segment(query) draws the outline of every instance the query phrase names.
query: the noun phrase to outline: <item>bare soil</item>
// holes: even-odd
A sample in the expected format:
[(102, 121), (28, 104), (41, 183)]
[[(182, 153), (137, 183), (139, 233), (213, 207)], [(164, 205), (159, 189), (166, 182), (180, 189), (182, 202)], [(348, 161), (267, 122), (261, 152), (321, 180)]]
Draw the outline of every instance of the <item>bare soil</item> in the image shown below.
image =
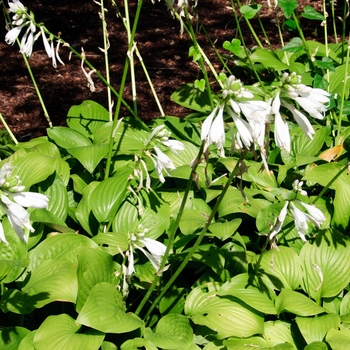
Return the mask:
[[(166, 115), (184, 117), (190, 112), (171, 101), (170, 96), (181, 84), (190, 83), (203, 77), (199, 68), (188, 56), (188, 51), (192, 43), (186, 34), (181, 36), (179, 23), (173, 19), (164, 2), (144, 1), (136, 38), (137, 45)], [(0, 66), (0, 111), (19, 140), (23, 141), (44, 134), (48, 125), (29, 75), (17, 46), (8, 46), (4, 40), (6, 32), (4, 21), (0, 29)], [(67, 48), (61, 48), (60, 55), (65, 64), (54, 69), (43, 47), (42, 41), (40, 38), (35, 44), (30, 63), (50, 116), (54, 125), (65, 125), (66, 116), (70, 106), (79, 104), (85, 100), (93, 100), (100, 103), (107, 108), (106, 87), (93, 75), (96, 91), (92, 93), (87, 85), (87, 81), (80, 67), (81, 61), (73, 56), (69, 61), (69, 52)], [(48, 29), (56, 34), (62, 32), (61, 37), (79, 51), (83, 48), (87, 58), (96, 69), (104, 75), (105, 71), (103, 54), (99, 48), (103, 46), (101, 23), (99, 17), (99, 6), (92, 1), (80, 0), (63, 0), (59, 1), (47, 0), (23, 0), (23, 4), (34, 12), (37, 22), (44, 22)], [(199, 0), (198, 12), (204, 26), (216, 48), (223, 53), (222, 45), (224, 41), (238, 37), (230, 1), (226, 0)], [(127, 50), (127, 40), (122, 20), (116, 16), (113, 6), (108, 1), (106, 14), (110, 44), (109, 59), (112, 84), (118, 92)], [(137, 87), (138, 116), (145, 120), (156, 118), (160, 114), (140, 64), (137, 58), (135, 64)], [(264, 5), (260, 14), (261, 20), (274, 47), (280, 46), (274, 19), (274, 13), (266, 7), (266, 1), (255, 1)], [(323, 32), (320, 22), (301, 19), (306, 39), (319, 40), (318, 35), (322, 38)], [(215, 57), (215, 53), (205, 36), (204, 31), (200, 30), (198, 40), (219, 73), (222, 67)], [(256, 45), (247, 26), (242, 22), (244, 35), (247, 44), (250, 48)], [(322, 1), (300, 0), (300, 8), (309, 4), (320, 12)], [(132, 106), (130, 78), (122, 97)], [(296, 33), (284, 31), (284, 39), (287, 43)], [(130, 0), (132, 17), (136, 9), (137, 0)], [(261, 33), (257, 21), (253, 19), (252, 23), (257, 33)], [(332, 30), (329, 26), (329, 39), (334, 40)], [(123, 13), (123, 1), (116, 2)], [(123, 108), (122, 116), (129, 113)], [(340, 15), (343, 9), (338, 8)]]

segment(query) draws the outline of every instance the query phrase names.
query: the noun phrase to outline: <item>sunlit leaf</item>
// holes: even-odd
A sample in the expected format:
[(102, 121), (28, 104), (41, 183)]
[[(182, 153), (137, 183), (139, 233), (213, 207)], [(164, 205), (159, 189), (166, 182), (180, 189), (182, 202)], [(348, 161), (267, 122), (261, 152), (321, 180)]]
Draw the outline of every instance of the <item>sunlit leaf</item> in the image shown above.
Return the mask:
[(250, 58), (252, 62), (257, 63), (261, 63), (266, 69), (270, 69), (272, 68), (276, 70), (284, 70), (288, 69), (288, 65), (284, 64), (279, 58), (278, 59), (274, 53), (265, 49), (257, 49), (255, 52), (250, 55)]
[(190, 325), (188, 318), (182, 315), (176, 314), (169, 314), (162, 317), (157, 324), (156, 328), (154, 333), (150, 328), (146, 328), (144, 336), (146, 340), (148, 340), (155, 345), (160, 348), (167, 349), (190, 349), (192, 344), (193, 336), (193, 331)]
[(282, 10), (284, 15), (287, 19), (290, 18), (294, 11), (298, 6), (298, 1), (296, 0), (280, 0), (278, 1), (278, 5)]
[(346, 272), (350, 270), (350, 262), (349, 258), (350, 252), (350, 242), (348, 237), (333, 229), (328, 229), (318, 233), (315, 241), (312, 245), (308, 243), (304, 245), (300, 253), (301, 264), (305, 274), (303, 280), (302, 287), (313, 299), (320, 300), (320, 298), (333, 297), (339, 294), (350, 282), (350, 275)]
[(94, 285), (75, 323), (81, 324), (107, 333), (124, 333), (129, 332), (143, 326), (144, 324), (142, 320), (133, 313), (127, 313), (126, 308), (121, 294), (112, 284), (105, 282)]
[(0, 334), (0, 348), (3, 350), (18, 350), (19, 345), (21, 342), (30, 332), (29, 330), (23, 327), (5, 327), (1, 329)]
[(76, 321), (66, 314), (56, 315), (48, 316), (42, 324), (41, 324), (34, 337), (34, 345), (36, 350), (60, 350), (64, 349), (67, 350), (98, 350), (104, 339), (105, 334), (93, 329), (88, 330), (83, 333), (80, 326), (76, 323)]

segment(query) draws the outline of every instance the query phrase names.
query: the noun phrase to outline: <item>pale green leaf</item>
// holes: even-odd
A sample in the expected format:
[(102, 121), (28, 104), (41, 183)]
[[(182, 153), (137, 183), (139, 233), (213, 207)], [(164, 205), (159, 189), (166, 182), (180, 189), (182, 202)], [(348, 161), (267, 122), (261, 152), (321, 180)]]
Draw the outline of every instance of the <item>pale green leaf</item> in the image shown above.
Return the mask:
[(259, 266), (259, 274), (263, 274), (267, 276), (271, 281), (277, 290), (288, 289), (294, 290), (299, 287), (301, 283), (302, 275), (302, 271), (298, 254), (291, 248), (282, 246), (279, 246), (279, 250), (270, 250), (262, 255)]
[(107, 333), (126, 333), (141, 327), (145, 324), (143, 322), (139, 317), (132, 313), (126, 313), (126, 308), (121, 294), (115, 287), (115, 286), (109, 283), (104, 282), (95, 285), (92, 289), (75, 323), (81, 324)]
[(264, 285), (263, 287), (259, 289), (254, 282), (253, 277), (248, 274), (243, 273), (232, 278), (228, 281), (221, 287), (217, 293), (217, 295), (222, 296), (231, 296), (237, 298), (241, 300), (246, 304), (255, 309), (263, 313), (270, 314), (276, 314), (273, 300), (275, 297), (273, 290), (269, 290), (267, 286)]
[(1, 329), (0, 334), (0, 349), (3, 350), (18, 350), (19, 345), (21, 342), (30, 332), (28, 329), (21, 327), (5, 327)]
[(288, 65), (287, 65), (280, 60), (272, 51), (269, 51), (265, 49), (257, 49), (255, 52), (250, 55), (250, 58), (253, 63), (260, 63), (267, 69), (271, 69), (271, 68), (278, 71), (288, 69)]
[(37, 297), (37, 301), (34, 306), (39, 308), (53, 301), (63, 301), (75, 303), (78, 291), (78, 286), (76, 272), (76, 268), (73, 263), (66, 259), (59, 259), (55, 260), (47, 260), (43, 262), (37, 267), (31, 271), (30, 277), (26, 285), (22, 288), (22, 292), (27, 294), (33, 297)]
[(304, 349), (305, 350), (328, 350), (328, 347), (326, 343), (318, 341), (311, 343), (307, 345)]
[(103, 126), (109, 121), (109, 113), (104, 107), (99, 104), (95, 102), (90, 100), (86, 100), (79, 105), (72, 106), (68, 112), (67, 117), (67, 123), (70, 128), (76, 130), (85, 135), (89, 136), (94, 133)]
[(182, 233), (185, 235), (193, 234), (194, 233), (199, 229), (203, 228), (208, 218), (205, 214), (193, 209), (189, 209), (184, 212), (181, 218), (180, 222), (179, 227)]
[(286, 322), (278, 320), (276, 321), (268, 321), (264, 323), (264, 335), (270, 347), (275, 346), (279, 344), (286, 343), (292, 344), (294, 343), (293, 336), (291, 330), (291, 323)]
[(77, 254), (80, 247), (85, 247), (98, 248), (97, 244), (85, 236), (76, 234), (61, 234), (53, 236), (47, 238), (36, 247), (29, 252), (30, 263), (28, 267), (28, 271), (31, 271), (48, 259), (52, 259), (57, 260), (66, 258), (77, 266), (78, 260)]
[(242, 222), (242, 219), (238, 218), (236, 218), (229, 221), (221, 222), (217, 222), (213, 223), (209, 226), (209, 230), (212, 234), (218, 238), (223, 241), (233, 236)]
[(123, 350), (136, 350), (140, 348), (145, 348), (145, 350), (158, 350), (158, 348), (148, 340), (143, 338), (133, 338), (135, 339), (130, 339), (126, 341), (122, 344), (120, 349)]
[(216, 333), (218, 338), (223, 338), (231, 336), (244, 337), (248, 337), (254, 334), (263, 333), (263, 318), (258, 312), (243, 304), (232, 300), (215, 296), (216, 291), (207, 292), (205, 288), (197, 287), (192, 290), (186, 300), (185, 307), (185, 314), (190, 317), (195, 324), (203, 325), (211, 329)]
[(111, 255), (115, 255), (120, 254), (120, 251), (126, 251), (129, 247), (129, 240), (127, 235), (123, 233), (117, 232), (119, 233), (111, 232), (107, 233), (101, 233), (93, 237), (92, 240), (93, 241), (99, 245), (102, 249)]
[(92, 145), (80, 147), (70, 148), (69, 147), (68, 152), (74, 157), (91, 173), (93, 173), (95, 169), (108, 152), (109, 147), (108, 144), (104, 144), (100, 145)]
[(185, 349), (190, 349), (192, 344), (193, 336), (193, 331), (190, 325), (188, 318), (182, 315), (176, 314), (169, 314), (162, 317), (159, 321), (154, 332), (149, 328), (145, 329), (144, 337), (159, 348), (166, 349), (180, 350)]
[(107, 179), (101, 182), (94, 190), (91, 195), (89, 205), (96, 218), (100, 223), (109, 221), (114, 218), (116, 214), (119, 207), (124, 199), (129, 181), (129, 176), (132, 172), (132, 168), (126, 167), (118, 171), (114, 176)]
[(332, 350), (342, 350), (349, 349), (350, 347), (350, 330), (343, 327), (338, 330), (339, 329), (331, 329), (326, 336), (326, 340), (329, 344), (330, 345)]
[(68, 227), (62, 219), (56, 216), (56, 215), (45, 209), (35, 209), (31, 214), (31, 219), (32, 221), (42, 223), (53, 229), (58, 232), (68, 233), (72, 233), (75, 231), (74, 230)]
[(54, 127), (47, 130), (48, 136), (58, 145), (63, 148), (68, 149), (77, 147), (88, 146), (92, 144), (89, 138), (84, 135), (80, 132), (66, 127)]
[(48, 316), (42, 324), (41, 324), (34, 337), (34, 346), (36, 350), (81, 350), (98, 350), (104, 339), (105, 335), (102, 333), (95, 330), (89, 330), (83, 333), (82, 334), (81, 327), (76, 322), (76, 321), (66, 314), (56, 315)]
[(350, 276), (348, 272), (350, 269), (350, 242), (348, 237), (335, 230), (329, 229), (318, 233), (315, 241), (312, 245), (308, 243), (304, 245), (300, 253), (301, 264), (305, 274), (302, 285), (303, 289), (315, 300), (320, 300), (320, 298), (333, 297), (337, 295), (347, 286), (350, 281)]
[(300, 331), (304, 338), (307, 344), (318, 341), (323, 341), (326, 335), (330, 329), (338, 329), (341, 321), (339, 315), (329, 314), (311, 318), (303, 317), (296, 317), (295, 320), (298, 326)]
[(101, 282), (107, 282), (112, 284), (116, 284), (115, 276), (116, 266), (111, 255), (99, 249), (87, 248), (80, 248), (78, 252), (78, 267), (77, 271), (78, 283), (78, 293), (76, 307), (77, 312), (81, 312), (80, 311), (88, 297), (91, 290), (95, 285)]
[(53, 173), (56, 169), (56, 158), (40, 153), (34, 152), (30, 152), (19, 158), (10, 163), (14, 167), (12, 175), (19, 176), (22, 185), (26, 187), (27, 190), (34, 184), (38, 183), (44, 180)]
[(319, 306), (313, 301), (306, 296), (300, 293), (287, 289), (283, 289), (281, 293), (277, 296), (275, 305), (277, 313), (279, 314), (284, 311), (301, 316), (311, 316), (319, 314), (326, 311), (320, 306)]
[(34, 337), (36, 333), (36, 330), (31, 332), (24, 337), (19, 345), (18, 349), (16, 350), (35, 350), (33, 343), (34, 341)]

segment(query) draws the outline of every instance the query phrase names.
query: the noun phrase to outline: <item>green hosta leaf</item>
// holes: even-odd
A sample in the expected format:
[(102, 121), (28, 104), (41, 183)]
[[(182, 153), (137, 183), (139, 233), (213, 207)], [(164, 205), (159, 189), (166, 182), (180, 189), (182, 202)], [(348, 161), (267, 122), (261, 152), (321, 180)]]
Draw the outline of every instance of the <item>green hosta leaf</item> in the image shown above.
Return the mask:
[(61, 315), (48, 316), (38, 329), (34, 337), (34, 346), (36, 350), (81, 350), (98, 350), (104, 339), (105, 335), (102, 333), (95, 330), (89, 330), (83, 333), (81, 331), (81, 326), (77, 325), (76, 321), (66, 314), (59, 314)]
[(218, 338), (223, 338), (231, 336), (242, 337), (248, 337), (254, 334), (263, 333), (263, 318), (259, 313), (242, 303), (237, 302), (215, 296), (216, 291), (207, 292), (200, 287), (197, 287), (190, 293), (186, 300), (185, 307), (185, 314), (190, 317), (195, 324), (203, 325), (211, 329), (216, 333)]
[(241, 274), (234, 277), (228, 281), (221, 287), (217, 293), (217, 295), (222, 296), (230, 296), (238, 298), (251, 307), (263, 313), (270, 314), (276, 314), (276, 312), (272, 298), (274, 299), (275, 297), (273, 290), (267, 290), (266, 292), (267, 287), (259, 289), (253, 281), (250, 280), (254, 277), (247, 274)]
[(300, 286), (302, 279), (302, 270), (300, 264), (300, 260), (298, 255), (292, 248), (281, 246), (280, 245), (278, 250), (270, 250), (262, 255), (259, 266), (259, 274), (263, 274), (267, 276), (271, 281), (277, 290), (287, 289), (294, 290)]
[(122, 344), (120, 349), (123, 350), (136, 350), (143, 347), (147, 350), (158, 350), (158, 348), (149, 341), (145, 339), (141, 338), (136, 338), (128, 340)]
[(35, 209), (31, 214), (31, 219), (32, 221), (42, 223), (53, 229), (58, 232), (68, 233), (72, 233), (75, 231), (67, 226), (63, 220), (58, 217), (54, 214), (45, 209)]
[(350, 314), (350, 293), (348, 292), (342, 299), (341, 297), (341, 301), (339, 309), (339, 313), (341, 316), (345, 315)]
[(60, 177), (56, 177), (50, 187), (48, 187), (46, 191), (42, 193), (49, 197), (49, 201), (48, 205), (47, 210), (62, 220), (65, 221), (67, 217), (68, 209), (68, 195), (66, 186)]
[(35, 334), (36, 334), (36, 330), (31, 332), (24, 337), (19, 345), (18, 349), (16, 350), (35, 350), (33, 343)]
[(212, 234), (218, 238), (223, 241), (229, 238), (234, 235), (240, 225), (242, 221), (242, 219), (238, 218), (229, 221), (223, 222), (217, 222), (213, 223), (209, 226), (209, 230)]
[(93, 145), (80, 147), (70, 148), (69, 147), (68, 152), (74, 157), (91, 173), (93, 173), (95, 169), (108, 152), (109, 147), (108, 144), (103, 144), (99, 145)]
[(287, 311), (294, 314), (301, 316), (311, 316), (319, 314), (325, 312), (325, 311), (322, 307), (318, 305), (306, 296), (300, 293), (286, 289), (283, 289), (281, 293), (277, 296), (275, 305), (277, 313), (279, 314), (283, 311)]
[(235, 55), (241, 58), (243, 58), (246, 56), (245, 53), (244, 49), (241, 45), (241, 41), (239, 39), (235, 38), (230, 41), (232, 42), (226, 41), (223, 43), (223, 48), (229, 51)]
[(91, 208), (96, 218), (100, 223), (110, 221), (116, 214), (119, 207), (124, 199), (129, 181), (129, 176), (132, 172), (132, 168), (126, 167), (118, 171), (114, 176), (103, 181), (99, 184), (91, 194), (90, 203)]
[(122, 122), (119, 127), (115, 133), (114, 141), (116, 146), (115, 147), (119, 153), (130, 154), (134, 155), (135, 152), (140, 152), (144, 149), (147, 142), (150, 136), (150, 132), (146, 132), (145, 130), (135, 129), (126, 123)]
[(66, 127), (54, 127), (47, 130), (49, 137), (58, 145), (63, 148), (68, 149), (77, 147), (88, 146), (92, 145), (90, 139), (80, 132)]
[(329, 344), (330, 345), (332, 350), (344, 350), (350, 348), (350, 330), (343, 327), (339, 329), (341, 330), (331, 329), (326, 336), (326, 340)]
[(109, 283), (104, 282), (95, 285), (92, 289), (87, 300), (77, 318), (76, 322), (95, 329), (108, 333), (124, 333), (129, 332), (143, 326), (144, 324), (142, 320), (134, 314), (130, 313), (126, 313), (126, 310), (121, 293), (115, 288), (115, 286)]
[(304, 349), (305, 350), (328, 350), (328, 346), (323, 342), (318, 341), (311, 343), (307, 345)]
[(193, 331), (188, 319), (185, 316), (176, 314), (169, 314), (163, 317), (159, 320), (154, 333), (150, 328), (146, 328), (144, 335), (145, 339), (149, 341), (158, 347), (164, 349), (173, 349), (175, 350), (190, 349), (193, 341)]
[(183, 310), (185, 302), (185, 297), (188, 291), (184, 288), (175, 288), (170, 291), (164, 295), (164, 296), (161, 300), (159, 306), (159, 311), (163, 314), (171, 314), (169, 313), (181, 314)]
[[(196, 145), (199, 147), (201, 144), (200, 132), (196, 125), (192, 124), (190, 120), (188, 120), (176, 117), (166, 116), (164, 123), (179, 140), (183, 141), (187, 141)], [(157, 120), (161, 121), (161, 118), (157, 118)]]
[(339, 315), (330, 314), (325, 315), (312, 318), (300, 317), (296, 317), (296, 322), (298, 326), (301, 333), (308, 344), (317, 341), (322, 341), (330, 329), (338, 329), (341, 321)]
[(0, 334), (0, 349), (5, 350), (18, 350), (19, 345), (21, 342), (30, 332), (28, 329), (21, 327), (5, 327), (1, 329)]
[(294, 344), (294, 341), (291, 330), (291, 324), (283, 321), (278, 320), (276, 321), (269, 321), (264, 323), (264, 334), (265, 338), (270, 346), (277, 346), (276, 345), (285, 343)]
[(272, 51), (269, 51), (265, 49), (257, 49), (254, 53), (250, 55), (250, 58), (253, 63), (261, 63), (266, 69), (270, 69), (272, 68), (275, 70), (287, 70), (289, 66), (284, 63), (278, 58), (276, 56)]
[(109, 113), (104, 107), (99, 104), (95, 102), (90, 100), (86, 100), (79, 105), (72, 106), (68, 112), (67, 119), (67, 123), (70, 128), (76, 130), (85, 135), (89, 136), (93, 134), (105, 124), (109, 121)]
[(347, 71), (348, 75), (350, 71), (350, 65), (346, 66), (346, 64), (337, 67), (334, 72), (330, 72), (329, 77), (329, 92), (342, 96), (343, 91), (344, 87), (344, 80), (345, 82), (345, 99), (347, 99), (349, 95), (350, 81), (349, 79), (345, 79), (345, 75)]
[(29, 260), (0, 260), (0, 281), (7, 277), (13, 268), (20, 267), (20, 268), (24, 268), (28, 266), (29, 262)]
[(296, 0), (280, 0), (278, 1), (278, 5), (282, 10), (284, 15), (287, 19), (290, 18), (294, 11), (298, 6), (298, 1)]
[(39, 308), (53, 301), (65, 301), (75, 303), (78, 291), (78, 286), (76, 272), (76, 268), (71, 261), (64, 259), (60, 259), (56, 260), (47, 260), (43, 262), (37, 267), (31, 271), (30, 277), (26, 285), (22, 288), (22, 292), (26, 293), (30, 296), (37, 297), (38, 299), (34, 307)]
[(262, 6), (261, 4), (256, 4), (251, 6), (245, 5), (244, 5), (240, 7), (240, 11), (244, 16), (246, 19), (250, 19), (254, 18), (257, 13), (261, 10)]
[(196, 88), (195, 88), (193, 84), (186, 84), (179, 87), (171, 96), (171, 100), (184, 107), (206, 114), (209, 114), (211, 111), (211, 109), (207, 91), (203, 92)]
[(14, 167), (12, 175), (19, 176), (22, 185), (28, 190), (31, 186), (44, 180), (53, 173), (56, 169), (56, 158), (40, 153), (34, 152), (30, 152), (10, 163)]
[(115, 255), (120, 254), (120, 251), (126, 251), (129, 247), (129, 240), (127, 235), (122, 233), (117, 232), (119, 233), (105, 233), (97, 234), (99, 235), (93, 237), (92, 240), (99, 245), (100, 245), (103, 250), (114, 256)]
[[(6, 238), (9, 244), (8, 246), (3, 243), (0, 244), (0, 260), (6, 263), (2, 272), (8, 275), (2, 275), (2, 283), (9, 283), (14, 281), (20, 276), (24, 269), (21, 263), (26, 264), (28, 257), (28, 248), (26, 244), (20, 239), (13, 229), (9, 222), (7, 218), (2, 219), (2, 224), (5, 234)], [(9, 270), (5, 267), (6, 265), (9, 267), (13, 264), (12, 268)]]
[(292, 150), (295, 155), (301, 154), (304, 156), (316, 156), (321, 149), (324, 143), (326, 136), (326, 128), (320, 127), (316, 132), (312, 140), (306, 137), (304, 133), (302, 132), (300, 128), (296, 128), (296, 136), (293, 140), (292, 145)]
[[(341, 227), (347, 229), (350, 218), (350, 202), (348, 199), (350, 195), (350, 180), (345, 171), (329, 186), (336, 191), (334, 201), (334, 210), (333, 221), (336, 227)], [(341, 164), (337, 163), (330, 163), (317, 166), (313, 168), (303, 177), (303, 180), (307, 180), (319, 183), (323, 186), (327, 186), (330, 181), (333, 180), (342, 169), (346, 169)]]
[(97, 244), (85, 236), (80, 235), (76, 234), (68, 234), (61, 234), (53, 236), (47, 238), (29, 253), (30, 263), (28, 267), (28, 271), (31, 271), (41, 264), (47, 260), (52, 259), (56, 260), (65, 258), (77, 265), (78, 261), (77, 254), (79, 247), (85, 247), (98, 248)]
[(108, 282), (112, 284), (116, 284), (115, 275), (116, 268), (111, 255), (99, 249), (87, 248), (81, 248), (78, 253), (78, 267), (77, 271), (78, 281), (78, 287), (79, 289), (77, 298), (76, 309), (79, 312), (87, 299), (91, 290), (97, 283), (104, 282)]
[(224, 350), (246, 350), (250, 347), (253, 349), (268, 349), (268, 344), (266, 340), (260, 337), (248, 337), (250, 338), (242, 339), (233, 338), (226, 340), (224, 340), (223, 343), (225, 345)]
[(282, 49), (283, 51), (288, 52), (297, 53), (301, 53), (304, 49), (303, 43), (301, 39), (297, 37), (296, 38), (292, 38), (289, 43), (286, 44)]
[(320, 13), (313, 8), (314, 7), (309, 6), (305, 6), (303, 9), (303, 12), (301, 13), (302, 17), (313, 20), (319, 20), (324, 21), (325, 19), (325, 17)]
[(81, 225), (90, 235), (97, 234), (98, 228), (99, 228), (99, 224), (92, 212), (92, 208), (91, 201), (93, 191), (101, 184), (95, 181), (85, 187), (83, 191), (83, 197), (79, 203), (75, 212), (75, 215)]
[(304, 245), (300, 253), (301, 264), (305, 274), (302, 285), (303, 289), (315, 300), (320, 300), (320, 298), (333, 297), (339, 294), (350, 282), (350, 276), (348, 272), (350, 269), (350, 262), (349, 258), (350, 252), (350, 242), (348, 237), (335, 230), (329, 229), (318, 233), (315, 241), (312, 245), (308, 243)]
[(179, 227), (182, 233), (186, 235), (192, 234), (196, 231), (204, 226), (208, 218), (205, 214), (193, 209), (189, 209), (184, 212), (181, 218), (180, 222)]

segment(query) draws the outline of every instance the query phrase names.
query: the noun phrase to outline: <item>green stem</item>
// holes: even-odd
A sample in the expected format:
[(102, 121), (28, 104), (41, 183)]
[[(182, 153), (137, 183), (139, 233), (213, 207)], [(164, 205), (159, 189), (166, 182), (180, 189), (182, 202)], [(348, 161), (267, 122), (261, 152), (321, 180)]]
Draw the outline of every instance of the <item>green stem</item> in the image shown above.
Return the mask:
[(335, 9), (334, 5), (335, 1), (333, 0), (331, 0), (330, 3), (331, 3), (332, 19), (333, 28), (334, 34), (335, 43), (338, 44), (337, 30), (336, 25)]
[(339, 111), (338, 124), (338, 136), (340, 135), (341, 131), (341, 125), (343, 117), (343, 113), (345, 100), (346, 98), (345, 96), (347, 88), (348, 71), (349, 63), (349, 57), (350, 51), (348, 48), (347, 53), (345, 65), (345, 71), (344, 76), (342, 93), (341, 98), (341, 102)]
[(300, 37), (302, 41), (307, 55), (310, 61), (310, 63), (313, 69), (315, 70), (315, 65), (314, 67), (313, 59), (310, 54), (309, 50), (307, 46), (306, 40), (304, 36), (303, 32), (300, 26), (299, 20), (294, 12), (293, 12), (292, 16), (295, 23)]
[[(169, 234), (169, 238), (166, 250), (161, 262), (160, 266), (159, 271), (163, 270), (166, 264), (169, 255), (172, 248), (173, 248), (173, 244), (175, 239), (175, 235), (179, 226), (180, 221), (183, 214), (189, 193), (192, 186), (193, 180), (196, 175), (196, 170), (202, 156), (203, 152), (203, 143), (194, 162), (190, 176), (187, 182), (186, 188), (184, 194), (174, 225), (173, 225)], [(139, 315), (147, 302), (152, 293), (158, 284), (160, 277), (159, 275), (156, 275), (154, 280), (152, 284), (143, 298), (137, 309), (135, 313)]]
[[(200, 56), (199, 61), (200, 66), (203, 74), (206, 85), (207, 92), (211, 107), (211, 109), (214, 109), (214, 105), (213, 98), (211, 91), (210, 84), (207, 71), (202, 56)], [(196, 39), (191, 20), (188, 14), (187, 7), (184, 7), (187, 21), (190, 32), (190, 36), (193, 43), (194, 44), (195, 52), (199, 51), (199, 45)]]
[(163, 296), (172, 285), (176, 279), (181, 273), (196, 251), (205, 235), (218, 209), (232, 182), (234, 177), (239, 169), (241, 163), (245, 157), (248, 152), (246, 149), (241, 155), (239, 159), (229, 177), (212, 211), (201, 232), (196, 241), (179, 267), (172, 276), (166, 284), (162, 289), (160, 293), (150, 307), (147, 312), (144, 318), (146, 320), (153, 310), (158, 304)]
[[(247, 18), (243, 16), (244, 19), (249, 28), (250, 31), (258, 45), (261, 49), (264, 49), (264, 47), (261, 42), (256, 33), (250, 22)], [(231, 0), (232, 9), (236, 15), (236, 13), (234, 5), (233, 0)], [(241, 4), (239, 0), (237, 0), (237, 4), (240, 9), (241, 5)], [(238, 27), (240, 27), (238, 22)]]
[[(323, 23), (324, 32), (325, 50), (325, 56), (327, 57), (329, 56), (328, 39), (327, 23), (326, 19)], [(323, 14), (325, 18), (327, 18), (326, 3), (326, 2), (327, 1), (323, 0)], [(329, 71), (327, 68), (326, 73), (326, 79), (329, 84), (329, 82), (330, 80)], [(328, 86), (328, 92), (329, 90), (329, 85)]]
[[(122, 96), (125, 86), (126, 79), (130, 62), (129, 57), (129, 53), (132, 49), (133, 44), (137, 26), (142, 6), (143, 1), (139, 0), (135, 16), (135, 18), (129, 43), (128, 50), (126, 57), (121, 83), (119, 91), (119, 96)], [(111, 132), (109, 144), (109, 148), (106, 165), (105, 178), (106, 180), (110, 174), (110, 169), (113, 150), (113, 142), (116, 126), (117, 128), (119, 116), (121, 104), (121, 98), (118, 98)], [(146, 124), (138, 117), (137, 118), (142, 126), (148, 130), (149, 130)], [(127, 6), (127, 0), (125, 0), (126, 4)]]
[(322, 190), (318, 195), (313, 201), (312, 204), (315, 204), (323, 195), (329, 188), (341, 175), (344, 171), (348, 169), (349, 163), (345, 165), (338, 171), (338, 172), (328, 183)]
[(113, 105), (112, 101), (111, 92), (110, 85), (111, 87), (110, 81), (110, 77), (109, 60), (108, 56), (109, 44), (108, 38), (107, 25), (105, 15), (104, 3), (103, 0), (101, 0), (100, 4), (101, 6), (101, 18), (103, 34), (103, 42), (104, 48), (103, 50), (105, 62), (106, 78), (107, 84), (108, 82), (107, 88), (108, 108), (110, 120), (111, 121), (113, 120), (112, 109)]
[(128, 0), (124, 1), (125, 11), (125, 26), (127, 33), (129, 48), (128, 53), (130, 64), (131, 87), (132, 91), (132, 97), (134, 112), (137, 116), (138, 107), (137, 109), (136, 86), (135, 70), (134, 65), (134, 57), (133, 53), (135, 45), (131, 32), (131, 26), (129, 14), (129, 11)]
[[(348, 2), (345, 0), (343, 2), (343, 13), (342, 24), (343, 22), (342, 31), (342, 65), (344, 62), (344, 57), (345, 47), (345, 43), (347, 42), (345, 36), (346, 29), (347, 11), (348, 5), (347, 7)], [(346, 47), (349, 45), (347, 43)], [(347, 50), (348, 52), (348, 49)]]
[(0, 120), (3, 124), (5, 128), (16, 145), (17, 143), (18, 145), (18, 142), (16, 138), (12, 132), (10, 128), (7, 123), (3, 117), (1, 113), (0, 114)]

